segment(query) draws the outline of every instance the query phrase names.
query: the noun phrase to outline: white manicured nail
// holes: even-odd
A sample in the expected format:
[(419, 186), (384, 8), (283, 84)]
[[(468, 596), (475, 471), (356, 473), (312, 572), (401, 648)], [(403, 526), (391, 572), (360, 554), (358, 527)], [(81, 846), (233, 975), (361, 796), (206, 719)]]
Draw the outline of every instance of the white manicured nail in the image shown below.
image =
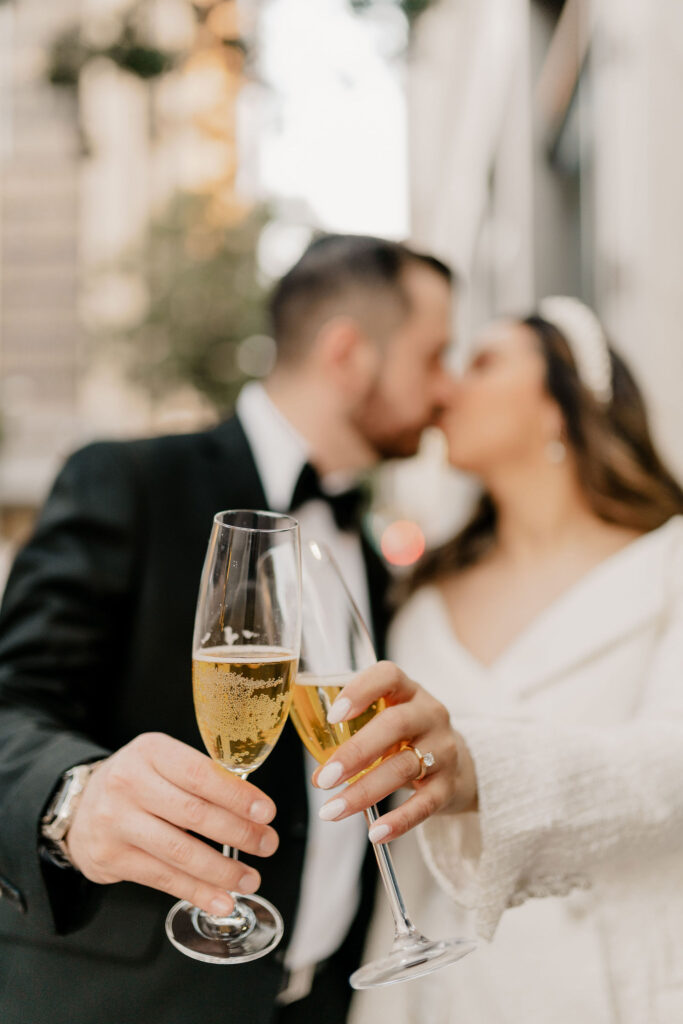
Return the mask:
[(372, 843), (377, 843), (383, 839), (391, 833), (391, 828), (384, 824), (380, 825), (376, 825), (371, 828), (368, 833), (369, 838)]
[(321, 807), (318, 813), (319, 817), (324, 821), (332, 821), (339, 817), (346, 809), (347, 805), (345, 799), (338, 798), (329, 802)]
[(343, 766), (340, 762), (333, 761), (327, 763), (321, 770), (317, 780), (317, 786), (322, 789), (328, 789), (333, 787), (339, 780), (344, 771)]
[(344, 720), (351, 708), (351, 703), (349, 699), (344, 697), (338, 697), (332, 705), (328, 714), (327, 719), (330, 724), (337, 724)]

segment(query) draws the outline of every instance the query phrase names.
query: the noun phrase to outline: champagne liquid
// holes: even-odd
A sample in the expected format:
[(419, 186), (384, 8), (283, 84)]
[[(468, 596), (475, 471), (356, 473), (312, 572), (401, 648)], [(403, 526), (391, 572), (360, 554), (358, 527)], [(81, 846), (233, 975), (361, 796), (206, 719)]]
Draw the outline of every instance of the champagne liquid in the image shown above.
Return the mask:
[(193, 658), (192, 671), (195, 711), (202, 739), (210, 756), (232, 772), (243, 775), (261, 765), (274, 746), (282, 730), (289, 711), (297, 663), (291, 652), (280, 648), (252, 646), (226, 646), (201, 649)]
[(352, 736), (386, 706), (382, 697), (354, 719), (337, 724), (330, 724), (326, 718), (332, 704), (345, 685), (355, 676), (351, 673), (346, 675), (318, 677), (308, 673), (299, 673), (294, 686), (290, 716), (301, 739), (308, 750), (319, 763), (326, 762), (336, 748)]

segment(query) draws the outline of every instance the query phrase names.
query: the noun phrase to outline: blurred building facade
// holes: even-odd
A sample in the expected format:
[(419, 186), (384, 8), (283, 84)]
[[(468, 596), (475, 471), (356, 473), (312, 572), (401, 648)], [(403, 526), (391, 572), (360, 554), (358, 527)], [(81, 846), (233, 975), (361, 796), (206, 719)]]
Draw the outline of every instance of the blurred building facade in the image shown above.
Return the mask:
[[(241, 85), (242, 47), (232, 41), (249, 33), (252, 19), (233, 1), (191, 4), (183, 0), (155, 0), (142, 8), (143, 40), (152, 39), (160, 54), (180, 54), (177, 64), (153, 81), (97, 53), (106, 49), (116, 25), (124, 24), (131, 0), (69, 0), (46, 7), (40, 0), (0, 0), (0, 419), (3, 427), (0, 460), (0, 532), (21, 535), (66, 453), (95, 436), (135, 434), (201, 422), (212, 414), (193, 394), (181, 395), (170, 410), (152, 403), (146, 390), (129, 385), (121, 358), (107, 355), (91, 338), (123, 331), (140, 317), (148, 299), (144, 277), (138, 269), (127, 269), (122, 258), (143, 246), (152, 219), (177, 192), (210, 196), (210, 215), (219, 226), (244, 212), (235, 188), (238, 167), (236, 98)], [(57, 39), (66, 38), (56, 85), (50, 81)], [(64, 85), (82, 48), (94, 55)]]
[[(125, 363), (94, 357), (89, 335), (126, 329), (150, 301), (143, 277), (122, 267), (120, 255), (144, 242), (152, 218), (178, 190), (209, 196), (214, 225), (240, 216), (245, 193), (253, 202), (272, 198), (276, 178), (264, 161), (287, 163), (288, 217), (269, 223), (261, 236), (278, 259), (265, 272), (278, 273), (297, 256), (313, 226), (360, 230), (363, 203), (344, 194), (339, 214), (356, 220), (335, 223), (329, 196), (366, 187), (395, 197), (397, 234), (405, 225), (404, 168), (392, 173), (391, 189), (381, 186), (382, 171), (354, 178), (343, 168), (367, 165), (371, 139), (378, 134), (389, 165), (408, 164), (411, 232), (414, 242), (439, 253), (455, 266), (464, 280), (456, 327), (463, 348), (473, 327), (498, 312), (527, 310), (542, 294), (573, 293), (593, 303), (646, 388), (658, 437), (675, 468), (683, 475), (678, 439), (683, 423), (678, 391), (683, 369), (683, 293), (677, 282), (683, 259), (683, 145), (678, 127), (683, 65), (683, 6), (676, 0), (434, 0), (415, 22), (407, 48), (407, 22), (397, 6), (357, 15), (373, 43), (362, 47), (348, 0), (328, 0), (319, 8), (300, 0), (154, 0), (144, 5), (150, 36), (164, 52), (184, 55), (169, 72), (149, 81), (103, 58), (90, 61), (72, 90), (48, 84), (45, 57), (58, 34), (77, 20), (94, 48), (131, 0), (0, 0), (0, 409), (3, 431), (0, 459), (0, 529), (13, 534), (41, 500), (59, 462), (71, 448), (97, 434), (132, 434), (198, 423), (211, 412), (189, 390), (164, 409), (145, 390), (127, 385)], [(292, 109), (293, 137), (277, 130), (263, 143), (263, 112), (281, 130), (287, 105), (311, 93), (310, 84), (295, 75), (297, 39), (320, 77), (327, 62), (308, 45), (325, 46), (319, 24), (309, 40), (301, 26), (323, 8), (339, 20), (339, 47), (330, 65), (336, 104), (348, 93), (349, 110), (337, 126), (344, 153), (324, 157), (320, 135), (301, 136), (302, 108)], [(441, 474), (442, 448), (433, 436), (421, 461), (382, 475), (376, 532), (398, 517), (417, 520), (432, 541), (451, 526), (446, 510), (462, 504), (460, 487)], [(287, 83), (279, 104), (256, 72), (244, 89), (242, 39), (260, 39)], [(367, 122), (354, 153), (350, 133), (359, 120), (363, 88), (385, 113), (380, 134)], [(317, 181), (329, 179), (326, 193), (295, 196), (312, 147)], [(408, 143), (396, 96), (401, 73), (406, 84)], [(394, 64), (391, 81), (377, 72), (377, 53)], [(322, 119), (325, 99), (316, 95), (307, 124)], [(394, 223), (387, 202), (373, 205), (387, 224)], [(298, 26), (291, 40), (282, 38), (286, 25)], [(283, 64), (277, 46), (292, 48)]]
[(44, 46), (79, 7), (77, 0), (47, 7), (33, 0), (19, 4), (0, 4), (0, 197), (0, 394), (4, 455), (0, 462), (0, 497), (7, 516), (21, 518), (22, 510), (33, 505), (42, 487), (57, 437), (67, 442), (78, 434), (76, 395), (82, 364), (81, 334), (78, 316), (79, 244), (78, 137), (74, 98), (51, 89), (42, 72)]

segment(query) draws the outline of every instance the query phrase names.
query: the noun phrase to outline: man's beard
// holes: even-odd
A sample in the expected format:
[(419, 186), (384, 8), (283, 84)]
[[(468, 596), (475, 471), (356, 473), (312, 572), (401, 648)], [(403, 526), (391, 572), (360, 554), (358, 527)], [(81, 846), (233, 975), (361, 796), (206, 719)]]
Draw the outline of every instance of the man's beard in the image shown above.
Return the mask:
[(380, 460), (408, 458), (414, 456), (418, 451), (425, 426), (416, 427), (412, 426), (398, 430), (383, 430), (379, 421), (381, 417), (358, 414), (354, 419), (354, 424), (365, 440), (372, 448)]
[(421, 438), (425, 428), (421, 428), (417, 430), (412, 430), (378, 440), (376, 447), (382, 460), (391, 459), (409, 458), (415, 456), (419, 450)]

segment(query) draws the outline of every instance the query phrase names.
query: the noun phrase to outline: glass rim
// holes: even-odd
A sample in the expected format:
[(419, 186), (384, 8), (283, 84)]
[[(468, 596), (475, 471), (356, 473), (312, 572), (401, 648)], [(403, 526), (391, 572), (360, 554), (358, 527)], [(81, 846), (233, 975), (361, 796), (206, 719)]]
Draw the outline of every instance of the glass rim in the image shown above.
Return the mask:
[[(249, 533), (281, 533), (299, 530), (299, 521), (287, 514), (258, 509), (235, 508), (217, 512), (213, 518), (214, 524), (222, 528)], [(260, 516), (288, 525), (273, 525), (272, 527), (242, 526), (235, 523), (223, 522), (222, 517), (238, 514)]]

